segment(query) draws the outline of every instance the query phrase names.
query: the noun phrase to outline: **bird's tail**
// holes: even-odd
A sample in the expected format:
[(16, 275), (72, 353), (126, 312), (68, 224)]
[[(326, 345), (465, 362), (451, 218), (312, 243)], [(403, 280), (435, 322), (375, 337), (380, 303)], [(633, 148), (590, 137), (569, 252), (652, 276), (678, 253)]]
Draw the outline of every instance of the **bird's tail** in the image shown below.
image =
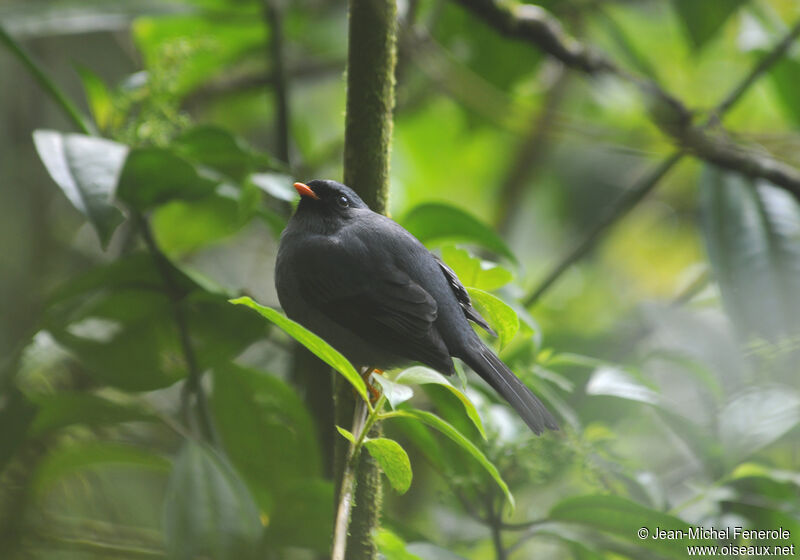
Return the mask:
[(534, 433), (538, 435), (546, 429), (558, 430), (558, 426), (554, 418), (544, 405), (496, 355), (482, 343), (463, 357), (465, 363), (471, 368), (506, 400), (513, 407)]

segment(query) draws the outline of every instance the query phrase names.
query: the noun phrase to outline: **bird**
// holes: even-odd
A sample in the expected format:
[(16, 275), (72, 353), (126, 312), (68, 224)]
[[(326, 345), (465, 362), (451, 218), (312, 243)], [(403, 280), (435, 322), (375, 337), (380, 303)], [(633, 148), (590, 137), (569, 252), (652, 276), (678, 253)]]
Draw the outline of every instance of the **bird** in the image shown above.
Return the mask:
[(452, 269), (408, 231), (388, 217), (372, 211), (353, 189), (335, 181), (320, 179), (293, 183), (301, 199), (280, 238), (275, 268), (275, 285), (280, 304), (287, 316), (321, 337), (354, 364), (368, 372), (420, 363), (446, 375), (455, 373), (453, 357), (461, 359), (510, 404), (535, 434), (558, 429), (556, 421), (544, 405), (480, 338), (469, 323), (474, 323), (490, 333), (494, 332), (485, 320), (473, 307), (468, 293)]

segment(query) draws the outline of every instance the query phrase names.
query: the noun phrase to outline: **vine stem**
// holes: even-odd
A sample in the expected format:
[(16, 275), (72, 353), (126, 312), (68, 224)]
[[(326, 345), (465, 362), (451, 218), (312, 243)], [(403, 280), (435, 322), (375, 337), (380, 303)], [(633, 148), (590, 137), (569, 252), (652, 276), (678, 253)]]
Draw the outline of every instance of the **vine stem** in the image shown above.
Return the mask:
[(18, 42), (0, 24), (0, 43), (6, 46), (9, 51), (24, 65), (42, 89), (46, 91), (81, 132), (88, 135), (96, 135), (97, 131), (93, 126), (70, 100), (61, 89), (47, 74), (38, 62), (34, 60)]
[(349, 448), (348, 455), (344, 466), (339, 501), (336, 514), (333, 539), (331, 560), (345, 560), (348, 529), (355, 494), (358, 465), (358, 460), (369, 430), (381, 416), (381, 412), (386, 397), (382, 395), (375, 407), (370, 407), (369, 403), (362, 399), (358, 399), (355, 405), (351, 432), (354, 439)]

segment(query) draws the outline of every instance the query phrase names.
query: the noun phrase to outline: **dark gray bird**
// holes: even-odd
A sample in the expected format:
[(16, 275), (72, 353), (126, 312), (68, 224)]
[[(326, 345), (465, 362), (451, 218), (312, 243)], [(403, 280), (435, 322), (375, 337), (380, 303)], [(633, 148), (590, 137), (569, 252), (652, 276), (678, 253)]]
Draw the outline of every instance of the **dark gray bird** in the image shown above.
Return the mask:
[(447, 375), (455, 373), (452, 357), (460, 358), (507, 400), (537, 435), (546, 428), (557, 430), (557, 424), (543, 404), (480, 339), (470, 325), (469, 320), (494, 334), (488, 324), (472, 306), (468, 294), (453, 271), (427, 249), (410, 233), (389, 218), (371, 211), (352, 189), (334, 181), (315, 180), (294, 185), (302, 199), (281, 237), (275, 272), (275, 280), (280, 303), (288, 316), (323, 338), (357, 366), (384, 369), (419, 362)]

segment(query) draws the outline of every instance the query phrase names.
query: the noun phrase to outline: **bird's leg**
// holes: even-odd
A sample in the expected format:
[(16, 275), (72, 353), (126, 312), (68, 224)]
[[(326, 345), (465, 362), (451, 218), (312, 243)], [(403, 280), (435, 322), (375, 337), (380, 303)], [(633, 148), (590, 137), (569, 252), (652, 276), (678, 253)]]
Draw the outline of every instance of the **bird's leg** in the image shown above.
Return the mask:
[(368, 390), (370, 394), (370, 402), (374, 405), (380, 397), (381, 393), (371, 382), (370, 379), (373, 372), (381, 375), (384, 371), (376, 368), (369, 367), (365, 367), (362, 371), (361, 376), (365, 383)]

